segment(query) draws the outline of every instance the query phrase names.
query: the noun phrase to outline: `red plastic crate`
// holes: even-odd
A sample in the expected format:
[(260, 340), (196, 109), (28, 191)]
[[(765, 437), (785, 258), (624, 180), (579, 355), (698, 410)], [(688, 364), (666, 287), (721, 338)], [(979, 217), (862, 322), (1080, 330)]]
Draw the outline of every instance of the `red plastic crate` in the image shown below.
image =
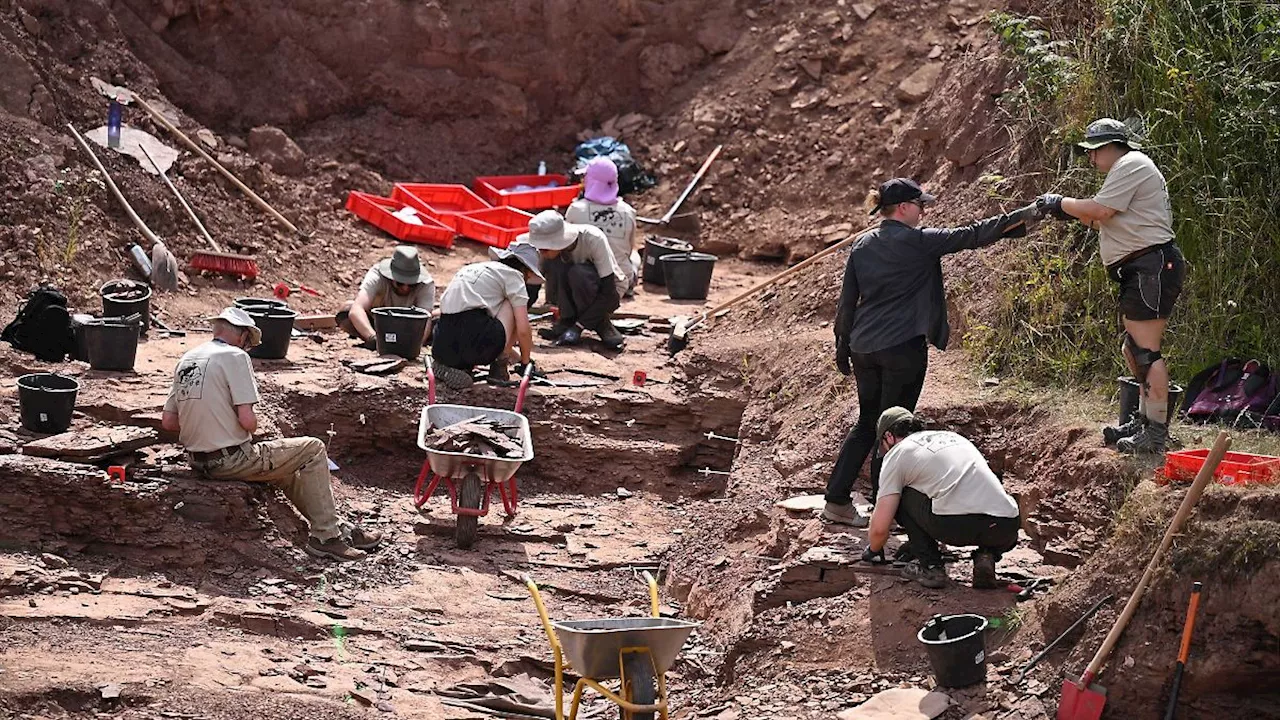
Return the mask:
[(496, 247), (505, 248), (519, 235), (527, 231), (532, 215), (517, 209), (506, 207), (496, 207), (462, 214), (457, 216), (459, 235)]
[(410, 183), (397, 183), (394, 187), (392, 198), (405, 203), (429, 215), (448, 227), (457, 230), (457, 214), (485, 209), (491, 207), (488, 203), (462, 184)]
[(455, 231), (427, 215), (419, 213), (418, 217), (422, 222), (421, 226), (396, 217), (393, 213), (407, 206), (403, 203), (397, 200), (351, 190), (345, 207), (358, 216), (402, 241), (445, 248), (452, 248)]
[[(579, 196), (582, 184), (569, 185), (567, 176), (558, 174), (536, 175), (487, 176), (476, 178), (474, 186), (477, 193), (492, 205), (511, 207), (527, 210), (542, 210), (552, 208), (567, 207)], [(536, 189), (512, 190), (521, 184)], [(544, 187), (553, 182), (559, 187), (551, 188)]]
[[(1232, 485), (1267, 484), (1280, 482), (1280, 457), (1236, 452), (1227, 452), (1214, 474), (1215, 480), (1221, 484)], [(1157, 479), (1162, 482), (1191, 482), (1201, 468), (1210, 451), (1209, 449), (1196, 449), (1166, 453), (1166, 465), (1157, 471)]]

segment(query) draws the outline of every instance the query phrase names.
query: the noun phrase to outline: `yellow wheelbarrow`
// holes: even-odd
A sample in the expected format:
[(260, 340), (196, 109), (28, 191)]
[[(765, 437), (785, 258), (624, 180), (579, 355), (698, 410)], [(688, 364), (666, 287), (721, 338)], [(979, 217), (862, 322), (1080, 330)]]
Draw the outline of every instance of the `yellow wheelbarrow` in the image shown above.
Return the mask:
[[(668, 720), (665, 675), (690, 634), (700, 623), (660, 617), (657, 583), (648, 571), (643, 574), (650, 595), (651, 617), (595, 619), (551, 623), (536, 583), (526, 576), (525, 581), (536, 606), (554, 655), (556, 720), (565, 720), (563, 709), (563, 674), (567, 668), (576, 671), (581, 677), (576, 684), (568, 720), (576, 720), (584, 689), (590, 687), (620, 707), (622, 720), (653, 720), (655, 714), (662, 720)], [(603, 686), (601, 680), (621, 679), (620, 693), (616, 693)]]

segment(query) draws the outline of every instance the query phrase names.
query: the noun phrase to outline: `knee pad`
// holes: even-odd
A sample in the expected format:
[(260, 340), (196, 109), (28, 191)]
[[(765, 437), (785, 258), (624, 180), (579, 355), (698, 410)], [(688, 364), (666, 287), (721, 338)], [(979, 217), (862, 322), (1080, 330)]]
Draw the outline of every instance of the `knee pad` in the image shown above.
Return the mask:
[(1162, 353), (1158, 350), (1152, 350), (1139, 346), (1132, 336), (1126, 332), (1124, 342), (1135, 362), (1137, 378), (1144, 386), (1150, 368), (1155, 362), (1162, 359)]

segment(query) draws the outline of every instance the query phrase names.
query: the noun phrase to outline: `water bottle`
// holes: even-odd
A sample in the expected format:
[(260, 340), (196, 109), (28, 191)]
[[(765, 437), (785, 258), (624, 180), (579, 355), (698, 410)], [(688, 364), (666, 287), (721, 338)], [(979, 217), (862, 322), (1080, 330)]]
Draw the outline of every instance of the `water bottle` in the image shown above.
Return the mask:
[(547, 170), (545, 161), (540, 161), (538, 167), (537, 175), (542, 176), (547, 175), (546, 170)]
[(122, 116), (122, 107), (114, 97), (110, 101), (107, 125), (107, 143), (109, 148), (115, 149), (120, 147)]
[(152, 270), (152, 263), (147, 255), (138, 244), (134, 244), (129, 247), (129, 252), (135, 265), (144, 278), (150, 278)]

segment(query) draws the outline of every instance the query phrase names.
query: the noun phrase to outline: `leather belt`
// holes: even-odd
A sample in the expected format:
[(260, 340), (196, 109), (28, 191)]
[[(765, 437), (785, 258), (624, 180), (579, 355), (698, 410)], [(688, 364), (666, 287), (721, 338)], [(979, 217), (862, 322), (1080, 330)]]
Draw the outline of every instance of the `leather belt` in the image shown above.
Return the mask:
[(229, 456), (241, 450), (247, 443), (244, 443), (227, 447), (211, 451), (203, 452), (189, 451), (189, 455), (192, 461), (199, 462), (207, 462)]

